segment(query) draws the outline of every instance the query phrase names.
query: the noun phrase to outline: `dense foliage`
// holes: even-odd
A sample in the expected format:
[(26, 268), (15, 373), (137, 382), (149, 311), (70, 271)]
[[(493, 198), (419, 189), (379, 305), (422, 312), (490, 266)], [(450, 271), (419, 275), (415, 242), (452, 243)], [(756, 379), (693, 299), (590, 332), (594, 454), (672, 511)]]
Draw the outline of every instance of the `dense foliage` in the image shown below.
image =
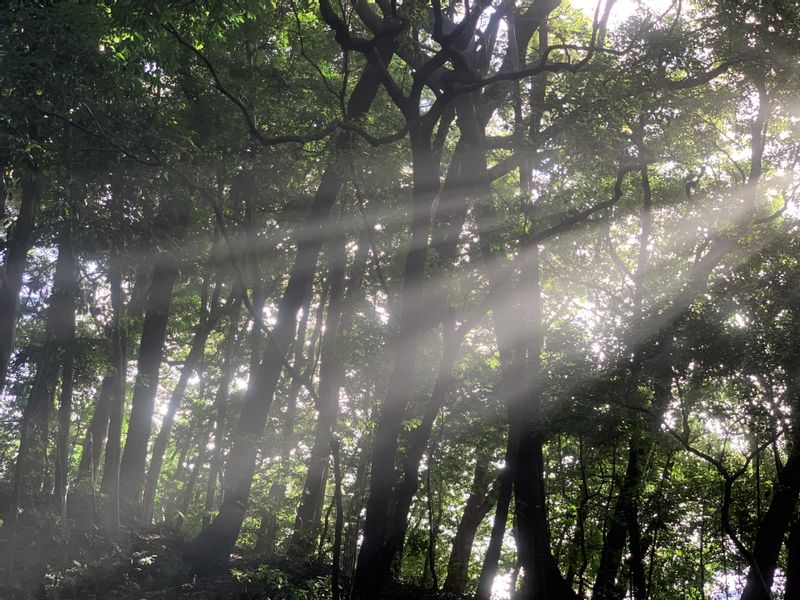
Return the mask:
[(0, 10), (0, 596), (12, 598), (515, 598), (524, 599), (800, 598), (800, 77), (800, 6), (785, 0), (525, 0), (423, 1), (367, 0), (6, 0)]

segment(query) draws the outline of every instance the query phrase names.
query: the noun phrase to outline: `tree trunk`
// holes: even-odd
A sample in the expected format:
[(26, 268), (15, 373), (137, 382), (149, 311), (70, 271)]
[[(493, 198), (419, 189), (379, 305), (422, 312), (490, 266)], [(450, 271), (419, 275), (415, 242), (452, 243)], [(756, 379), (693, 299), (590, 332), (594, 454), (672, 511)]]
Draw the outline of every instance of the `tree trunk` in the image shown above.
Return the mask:
[(236, 348), (236, 337), (239, 326), (240, 306), (240, 301), (230, 314), (230, 323), (225, 342), (224, 355), (220, 381), (213, 405), (215, 415), (212, 441), (213, 445), (211, 456), (204, 509), (203, 526), (207, 526), (216, 507), (217, 480), (222, 468), (222, 451), (230, 384), (233, 368), (234, 353)]
[(394, 549), (385, 545), (391, 510), (393, 488), (396, 482), (396, 455), (399, 435), (402, 429), (414, 375), (418, 343), (421, 333), (420, 323), (424, 320), (422, 287), (424, 282), (432, 204), (439, 187), (438, 165), (434, 165), (430, 130), (417, 125), (410, 131), (414, 180), (410, 247), (406, 257), (400, 300), (399, 330), (395, 347), (394, 364), (383, 405), (376, 425), (371, 472), (371, 483), (367, 506), (363, 540), (358, 560), (353, 592), (354, 600), (366, 600), (380, 597), (390, 576), (392, 562), (395, 556)]
[[(363, 294), (362, 285), (369, 253), (368, 232), (362, 230), (345, 291), (343, 287), (346, 259), (344, 239), (336, 239), (331, 247), (331, 253), (329, 281), (330, 296), (320, 361), (320, 374), (319, 395), (322, 406), (327, 405), (332, 414), (325, 416), (332, 421), (329, 425), (322, 419), (318, 420), (314, 446), (295, 525), (294, 539), (290, 547), (301, 556), (309, 557), (313, 547), (313, 539), (319, 526), (325, 488), (325, 473), (328, 454), (322, 456), (325, 440), (324, 427), (328, 430), (328, 448), (331, 448), (333, 427), (338, 409), (339, 391), (339, 379), (343, 365), (341, 341), (349, 332), (355, 311)], [(309, 522), (310, 508), (316, 506), (316, 523)], [(320, 464), (324, 472), (319, 473)], [(313, 457), (317, 457), (315, 466)]]
[(432, 393), (425, 407), (422, 422), (411, 434), (406, 453), (402, 460), (403, 466), (402, 480), (397, 487), (388, 538), (385, 542), (386, 552), (392, 554), (392, 563), (398, 563), (401, 558), (411, 504), (418, 488), (420, 462), (427, 447), (434, 421), (445, 401), (452, 382), (452, 372), (466, 328), (456, 330), (449, 302), (451, 280), (447, 275), (457, 258), (458, 240), (467, 214), (468, 200), (475, 188), (485, 181), (480, 170), (473, 171), (474, 153), (483, 149), (476, 125), (474, 108), (469, 97), (462, 97), (456, 102), (459, 125), (463, 133), (456, 147), (454, 154), (433, 220), (433, 232), (431, 237), (429, 277), (432, 281), (432, 299), (426, 302), (426, 318), (418, 323), (423, 330), (441, 321), (443, 330), (443, 351)]
[(466, 503), (462, 517), (457, 528), (448, 562), (447, 574), (444, 584), (444, 591), (460, 596), (465, 593), (468, 576), (468, 568), (475, 536), (480, 525), (496, 501), (499, 487), (495, 486), (491, 491), (489, 487), (490, 481), (489, 467), (490, 457), (489, 453), (481, 452), (478, 457), (473, 480), (472, 489)]
[(394, 507), (387, 539), (384, 544), (386, 552), (392, 554), (392, 564), (399, 564), (402, 557), (403, 546), (408, 525), (408, 515), (419, 484), (419, 470), (435, 420), (446, 399), (452, 384), (452, 370), (459, 350), (462, 337), (451, 330), (452, 322), (446, 322), (444, 326), (446, 330), (443, 353), (438, 368), (437, 378), (423, 414), (421, 424), (411, 432), (408, 448), (403, 459), (403, 477), (396, 487), (394, 498)]
[(111, 204), (111, 227), (117, 227), (117, 238), (110, 251), (108, 273), (111, 297), (112, 312), (111, 335), (111, 371), (109, 375), (114, 383), (110, 403), (108, 432), (105, 453), (101, 490), (105, 497), (103, 505), (103, 519), (112, 532), (117, 532), (119, 527), (119, 490), (122, 424), (126, 397), (127, 381), (127, 329), (125, 317), (125, 306), (122, 287), (124, 271), (124, 202), (122, 186), (116, 185), (112, 186)]
[(800, 492), (800, 434), (795, 434), (793, 448), (776, 482), (769, 506), (758, 528), (752, 555), (756, 566), (749, 570), (746, 584), (741, 597), (742, 600), (768, 600), (770, 596), (769, 589), (772, 585), (780, 551), (786, 533), (790, 526)]
[(13, 229), (8, 238), (5, 263), (0, 271), (0, 333), (0, 394), (5, 386), (10, 358), (12, 353), (18, 312), (19, 296), (27, 254), (33, 243), (34, 224), (41, 198), (41, 183), (24, 176), (21, 182), (21, 203), (18, 216)]
[(78, 296), (78, 261), (74, 253), (72, 223), (65, 225), (69, 229), (63, 234), (64, 238), (60, 252), (65, 252), (64, 281), (55, 283), (62, 290), (63, 298), (61, 299), (64, 323), (63, 327), (61, 381), (61, 392), (59, 400), (54, 492), (55, 504), (60, 515), (66, 517), (66, 503), (71, 447), (70, 429), (71, 425), (74, 370), (75, 344), (76, 307)]
[(56, 266), (52, 293), (48, 310), (45, 331), (45, 339), (37, 360), (36, 373), (28, 401), (23, 411), (20, 444), (15, 473), (12, 514), (17, 514), (20, 509), (30, 509), (45, 492), (44, 485), (46, 478), (50, 418), (60, 366), (63, 360), (64, 351), (74, 332), (77, 266), (68, 233), (62, 235)]
[(113, 375), (108, 374), (103, 377), (98, 393), (92, 417), (86, 431), (82, 445), (82, 451), (76, 479), (76, 484), (87, 479), (91, 480), (93, 489), (97, 478), (108, 431), (111, 402), (115, 383)]
[(617, 578), (625, 548), (626, 534), (628, 527), (628, 516), (633, 509), (633, 504), (638, 497), (638, 491), (641, 480), (641, 463), (648, 451), (640, 434), (635, 434), (630, 441), (628, 463), (619, 495), (614, 506), (607, 532), (601, 552), (598, 570), (593, 589), (592, 600), (616, 600), (619, 596)]
[(516, 460), (517, 443), (518, 435), (515, 428), (511, 423), (508, 437), (504, 468), (500, 474), (496, 509), (488, 547), (484, 560), (477, 587), (476, 598), (480, 600), (490, 600), (494, 581), (497, 574), (499, 560), (501, 553), (503, 540), (506, 530), (513, 489), (513, 470), (512, 466)]
[(166, 334), (166, 330), (171, 304), (173, 287), (178, 274), (177, 268), (167, 260), (155, 266), (148, 296), (146, 314), (143, 324), (138, 361), (138, 369), (135, 382), (125, 446), (120, 465), (120, 503), (129, 517), (137, 516), (144, 482), (147, 451), (152, 427), (152, 420)]
[(199, 475), (203, 465), (207, 459), (209, 453), (207, 449), (208, 436), (207, 432), (203, 432), (198, 445), (197, 454), (185, 486), (181, 493), (176, 513), (175, 526), (176, 530), (180, 530), (182, 527), (194, 496), (194, 492)]
[(651, 367), (654, 371), (652, 381), (654, 400), (650, 416), (642, 423), (634, 424), (634, 431), (629, 442), (628, 464), (601, 551), (598, 570), (593, 588), (592, 600), (612, 600), (619, 597), (616, 580), (622, 561), (627, 533), (629, 541), (634, 590), (637, 600), (647, 594), (643, 563), (644, 558), (640, 540), (640, 525), (638, 515), (638, 508), (640, 501), (642, 477), (642, 464), (652, 451), (654, 433), (660, 426), (663, 415), (668, 406), (671, 395), (671, 361), (666, 350), (662, 350), (652, 362)]
[[(287, 351), (291, 347), (295, 334), (297, 314), (311, 288), (319, 253), (325, 238), (325, 225), (341, 188), (343, 180), (333, 162), (324, 172), (306, 223), (299, 234), (297, 254), (283, 295), (279, 303), (276, 322), (260, 365), (251, 375), (229, 457), (225, 476), (223, 500), (218, 515), (187, 548), (186, 557), (198, 568), (208, 567), (215, 568), (225, 564), (234, 546), (244, 519), (255, 469), (257, 451)], [(355, 119), (366, 114), (380, 87), (379, 73), (368, 65), (352, 93), (348, 107), (348, 116)], [(344, 132), (339, 136), (336, 146), (341, 153), (354, 145), (352, 133)], [(380, 46), (383, 61), (388, 62), (392, 49)]]
[(340, 461), (340, 448), (337, 440), (332, 440), (331, 447), (334, 469), (334, 501), (336, 512), (335, 519), (331, 576), (332, 600), (340, 600), (341, 594), (341, 560), (342, 542), (343, 522), (344, 518), (342, 496), (342, 477)]
[(298, 556), (308, 556), (313, 547), (313, 543), (318, 531), (326, 487), (328, 466), (333, 432), (339, 408), (341, 361), (337, 347), (343, 307), (346, 255), (344, 238), (337, 237), (330, 245), (329, 287), (329, 301), (322, 341), (320, 365), (316, 431), (291, 542), (292, 553)]
[(786, 544), (787, 550), (785, 600), (800, 598), (800, 515), (796, 514), (793, 522), (791, 526), (789, 535)]
[[(142, 519), (146, 524), (152, 520), (153, 506), (158, 482), (173, 423), (191, 378), (204, 356), (206, 343), (211, 333), (224, 315), (225, 308), (215, 302), (206, 318), (202, 318), (195, 330), (188, 354), (185, 359), (178, 382), (173, 390), (167, 410), (163, 418), (161, 427), (154, 442), (150, 461), (145, 483), (142, 505)], [(238, 301), (231, 295), (224, 306), (229, 310)]]
[[(256, 543), (256, 552), (261, 555), (270, 556), (274, 555), (280, 529), (279, 513), (286, 496), (287, 481), (284, 473), (291, 459), (291, 451), (294, 445), (297, 398), (302, 387), (301, 378), (292, 377), (286, 400), (287, 403), (278, 444), (280, 448), (281, 476), (271, 484), (268, 495), (267, 507), (263, 511)], [(296, 338), (293, 351), (294, 356), (293, 369), (302, 375), (302, 380), (311, 380), (315, 366), (315, 349), (322, 330), (322, 325), (326, 292), (324, 287), (320, 297), (320, 303), (315, 316), (315, 325), (311, 334), (307, 339), (307, 328), (310, 315), (311, 293), (307, 296), (302, 308), (303, 313), (298, 325)], [(305, 355), (305, 345), (308, 345), (308, 356)]]
[[(343, 554), (343, 565), (342, 570), (348, 580), (352, 583), (356, 564), (359, 536), (361, 529), (361, 511), (363, 507), (366, 493), (369, 462), (369, 449), (368, 437), (364, 437), (365, 442), (360, 450), (348, 511), (346, 539)], [(358, 440), (361, 447), (362, 440)]]

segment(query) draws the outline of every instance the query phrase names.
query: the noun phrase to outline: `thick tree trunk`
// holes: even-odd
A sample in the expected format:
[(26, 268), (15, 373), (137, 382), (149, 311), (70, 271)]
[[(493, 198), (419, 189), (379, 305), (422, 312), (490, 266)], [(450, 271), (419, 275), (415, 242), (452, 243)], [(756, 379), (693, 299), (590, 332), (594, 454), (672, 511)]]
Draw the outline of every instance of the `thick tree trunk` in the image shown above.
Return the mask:
[(767, 600), (771, 597), (769, 590), (772, 586), (782, 543), (786, 533), (789, 529), (800, 492), (800, 435), (795, 435), (794, 446), (775, 484), (770, 504), (758, 528), (752, 555), (755, 565), (749, 570), (746, 585), (741, 597), (742, 600)]
[(400, 295), (399, 329), (395, 349), (394, 365), (376, 427), (373, 450), (370, 493), (368, 498), (363, 541), (359, 555), (353, 591), (354, 600), (364, 600), (378, 598), (388, 582), (395, 553), (393, 548), (385, 544), (390, 521), (393, 488), (396, 482), (396, 454), (411, 389), (409, 383), (413, 381), (418, 343), (421, 333), (420, 324), (427, 319), (423, 314), (423, 290), (432, 204), (439, 187), (438, 165), (434, 165), (430, 129), (416, 126), (410, 130), (414, 181), (410, 248), (406, 257), (403, 283)]
[(635, 434), (630, 441), (628, 461), (626, 470), (621, 488), (613, 509), (601, 552), (598, 570), (593, 589), (592, 600), (616, 600), (619, 596), (617, 585), (617, 578), (625, 549), (626, 535), (628, 528), (628, 516), (633, 509), (633, 504), (638, 497), (638, 491), (641, 480), (641, 464), (649, 450), (645, 446), (640, 434)]
[(620, 492), (615, 504), (601, 551), (599, 565), (593, 588), (592, 600), (616, 600), (619, 596), (617, 578), (625, 549), (626, 535), (628, 536), (631, 559), (632, 583), (637, 600), (646, 594), (646, 585), (644, 573), (644, 559), (640, 538), (640, 525), (638, 515), (641, 494), (642, 466), (652, 450), (654, 433), (660, 426), (662, 418), (671, 397), (671, 360), (665, 350), (654, 359), (651, 367), (655, 370), (652, 381), (654, 400), (650, 416), (642, 423), (636, 424), (629, 443), (628, 461)]
[(135, 381), (126, 441), (120, 465), (119, 485), (121, 506), (129, 517), (137, 516), (144, 482), (147, 451), (152, 427), (152, 420), (169, 315), (172, 299), (173, 287), (178, 274), (177, 268), (167, 260), (154, 267), (152, 280), (150, 286), (139, 351), (137, 376)]
[(464, 595), (468, 579), (468, 568), (475, 536), (480, 525), (496, 501), (499, 486), (489, 489), (491, 478), (489, 471), (490, 455), (486, 453), (480, 453), (477, 460), (471, 491), (466, 503), (462, 517), (459, 522), (453, 542), (443, 589), (455, 595)]
[[(224, 494), (219, 513), (209, 526), (205, 528), (187, 549), (187, 558), (197, 567), (217, 567), (226, 563), (236, 541), (246, 512), (259, 444), (283, 365), (287, 350), (291, 347), (295, 334), (297, 314), (310, 290), (320, 250), (325, 238), (325, 225), (343, 182), (336, 165), (331, 164), (324, 172), (306, 223), (299, 235), (297, 254), (283, 295), (279, 303), (276, 322), (260, 365), (251, 375), (233, 445), (228, 460), (224, 486)], [(376, 95), (380, 84), (379, 74), (368, 65), (353, 91), (348, 107), (348, 117), (356, 119), (366, 114)], [(353, 145), (352, 133), (343, 132), (337, 142), (337, 149), (343, 152)], [(381, 50), (384, 61), (389, 62), (391, 47)]]
[[(142, 505), (142, 519), (146, 524), (152, 520), (153, 508), (158, 481), (161, 471), (165, 454), (174, 420), (182, 402), (190, 379), (201, 363), (204, 356), (206, 344), (209, 336), (224, 315), (224, 308), (216, 303), (211, 309), (208, 315), (202, 319), (195, 329), (189, 352), (185, 359), (178, 382), (173, 390), (167, 410), (162, 420), (162, 425), (158, 433), (152, 449), (151, 457), (146, 477)], [(239, 303), (234, 297), (229, 297), (225, 306), (230, 310), (232, 303)]]
[(344, 283), (346, 262), (345, 244), (343, 238), (337, 238), (330, 244), (329, 301), (322, 341), (320, 365), (316, 430), (314, 440), (290, 546), (296, 556), (309, 556), (318, 532), (326, 488), (328, 467), (333, 431), (339, 408), (341, 360), (337, 346), (339, 337), (345, 287)]
[(785, 600), (800, 598), (800, 515), (796, 514), (786, 543), (787, 550), (786, 573)]
[(21, 205), (15, 225), (8, 239), (5, 263), (0, 270), (0, 390), (1, 393), (6, 383), (8, 367), (13, 348), (18, 311), (19, 296), (27, 254), (33, 242), (34, 223), (41, 199), (41, 182), (28, 178), (23, 178), (21, 182)]

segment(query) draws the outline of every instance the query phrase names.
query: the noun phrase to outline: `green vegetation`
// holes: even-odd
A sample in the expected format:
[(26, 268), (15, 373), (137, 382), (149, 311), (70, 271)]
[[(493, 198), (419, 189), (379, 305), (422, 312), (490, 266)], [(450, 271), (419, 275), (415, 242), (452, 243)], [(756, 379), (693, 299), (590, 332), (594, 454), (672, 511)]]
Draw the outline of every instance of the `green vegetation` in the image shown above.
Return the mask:
[(537, 600), (800, 598), (800, 6), (784, 0), (572, 0), (423, 1), (415, 0), (8, 0), (0, 6), (0, 598), (268, 598), (273, 600), (494, 599)]

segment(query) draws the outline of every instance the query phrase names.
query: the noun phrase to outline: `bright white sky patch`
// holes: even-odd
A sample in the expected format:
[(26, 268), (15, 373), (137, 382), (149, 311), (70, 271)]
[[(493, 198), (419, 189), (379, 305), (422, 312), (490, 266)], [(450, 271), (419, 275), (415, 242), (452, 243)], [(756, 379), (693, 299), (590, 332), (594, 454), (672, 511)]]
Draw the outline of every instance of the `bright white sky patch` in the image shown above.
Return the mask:
[[(640, 7), (648, 10), (657, 15), (661, 15), (670, 9), (674, 4), (673, 0), (617, 0), (613, 6), (609, 20), (609, 25), (613, 27), (625, 21), (637, 12)], [(570, 5), (587, 13), (588, 15), (593, 16), (595, 12), (597, 4), (597, 0), (569, 0)]]

